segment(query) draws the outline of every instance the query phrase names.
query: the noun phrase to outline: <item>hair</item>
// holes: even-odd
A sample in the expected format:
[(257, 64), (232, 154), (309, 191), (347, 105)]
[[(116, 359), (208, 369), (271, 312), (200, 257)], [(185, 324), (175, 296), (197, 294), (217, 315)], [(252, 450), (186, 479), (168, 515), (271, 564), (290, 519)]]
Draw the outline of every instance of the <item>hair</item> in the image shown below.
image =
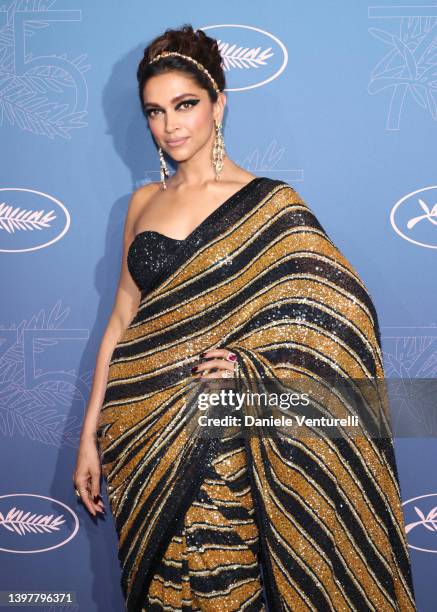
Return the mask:
[(207, 91), (212, 103), (217, 101), (217, 93), (207, 75), (191, 62), (177, 56), (164, 57), (149, 65), (151, 59), (164, 51), (175, 51), (191, 57), (201, 63), (209, 72), (215, 80), (220, 91), (224, 90), (226, 84), (221, 55), (218, 48), (217, 40), (208, 36), (200, 29), (194, 31), (191, 24), (185, 24), (179, 29), (168, 29), (162, 34), (154, 39), (144, 50), (144, 55), (138, 66), (137, 72), (138, 90), (142, 111), (146, 116), (143, 99), (143, 92), (146, 82), (153, 76), (176, 70), (184, 73), (191, 77), (199, 86)]

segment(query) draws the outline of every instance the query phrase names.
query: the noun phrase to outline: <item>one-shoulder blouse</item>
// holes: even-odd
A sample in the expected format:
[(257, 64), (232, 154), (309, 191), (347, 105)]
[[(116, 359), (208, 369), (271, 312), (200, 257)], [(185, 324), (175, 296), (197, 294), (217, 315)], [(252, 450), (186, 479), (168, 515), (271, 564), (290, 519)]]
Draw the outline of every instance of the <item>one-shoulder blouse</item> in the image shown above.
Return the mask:
[(127, 258), (127, 263), (129, 271), (132, 277), (140, 290), (145, 290), (164, 268), (175, 247), (182, 244), (185, 240), (172, 238), (158, 232), (147, 230), (136, 235), (129, 248)]

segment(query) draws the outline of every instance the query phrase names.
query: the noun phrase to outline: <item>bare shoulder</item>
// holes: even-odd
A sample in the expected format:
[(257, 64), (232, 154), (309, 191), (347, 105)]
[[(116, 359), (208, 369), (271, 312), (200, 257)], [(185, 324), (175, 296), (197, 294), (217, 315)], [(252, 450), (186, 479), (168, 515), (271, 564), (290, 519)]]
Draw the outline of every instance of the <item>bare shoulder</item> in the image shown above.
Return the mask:
[(253, 179), (258, 178), (258, 176), (250, 173), (246, 173), (246, 176), (245, 174), (246, 181), (255, 180)]
[(135, 233), (135, 227), (138, 220), (147, 206), (156, 193), (160, 190), (160, 183), (147, 183), (133, 192), (130, 198), (125, 221), (125, 239), (127, 243), (130, 243)]
[(235, 177), (235, 183), (243, 185), (248, 182), (255, 179), (255, 178), (259, 178), (257, 176), (251, 173), (244, 170), (243, 171), (238, 173)]
[(134, 213), (138, 212), (144, 208), (147, 204), (160, 190), (160, 182), (152, 182), (144, 185), (134, 191), (132, 195), (130, 204), (130, 208), (134, 209)]

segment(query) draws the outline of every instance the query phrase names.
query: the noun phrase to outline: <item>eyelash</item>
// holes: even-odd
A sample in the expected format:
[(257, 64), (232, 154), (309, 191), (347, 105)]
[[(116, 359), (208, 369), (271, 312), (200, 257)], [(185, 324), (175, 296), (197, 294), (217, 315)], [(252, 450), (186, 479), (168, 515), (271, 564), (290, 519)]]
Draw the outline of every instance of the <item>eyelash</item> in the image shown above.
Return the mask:
[[(200, 100), (196, 100), (192, 99), (193, 100), (186, 100), (180, 103), (181, 104), (177, 107), (180, 108), (184, 105), (187, 104), (191, 107), (195, 106), (199, 101)], [(146, 112), (147, 117), (154, 117), (153, 112), (160, 110), (161, 109), (147, 109)], [(183, 110), (187, 110), (189, 109), (185, 109)]]

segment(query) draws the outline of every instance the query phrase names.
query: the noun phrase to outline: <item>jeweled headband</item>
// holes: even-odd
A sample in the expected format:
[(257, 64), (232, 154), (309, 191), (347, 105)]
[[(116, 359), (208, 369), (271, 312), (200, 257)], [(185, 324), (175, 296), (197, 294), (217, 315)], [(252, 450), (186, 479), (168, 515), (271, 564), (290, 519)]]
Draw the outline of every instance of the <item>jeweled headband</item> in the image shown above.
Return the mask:
[(151, 60), (147, 63), (151, 64), (159, 60), (160, 58), (168, 56), (178, 56), (183, 58), (195, 64), (198, 68), (200, 70), (206, 74), (210, 80), (217, 94), (221, 92), (219, 89), (216, 82), (208, 70), (199, 62), (193, 58), (175, 51), (164, 51), (157, 55)]

